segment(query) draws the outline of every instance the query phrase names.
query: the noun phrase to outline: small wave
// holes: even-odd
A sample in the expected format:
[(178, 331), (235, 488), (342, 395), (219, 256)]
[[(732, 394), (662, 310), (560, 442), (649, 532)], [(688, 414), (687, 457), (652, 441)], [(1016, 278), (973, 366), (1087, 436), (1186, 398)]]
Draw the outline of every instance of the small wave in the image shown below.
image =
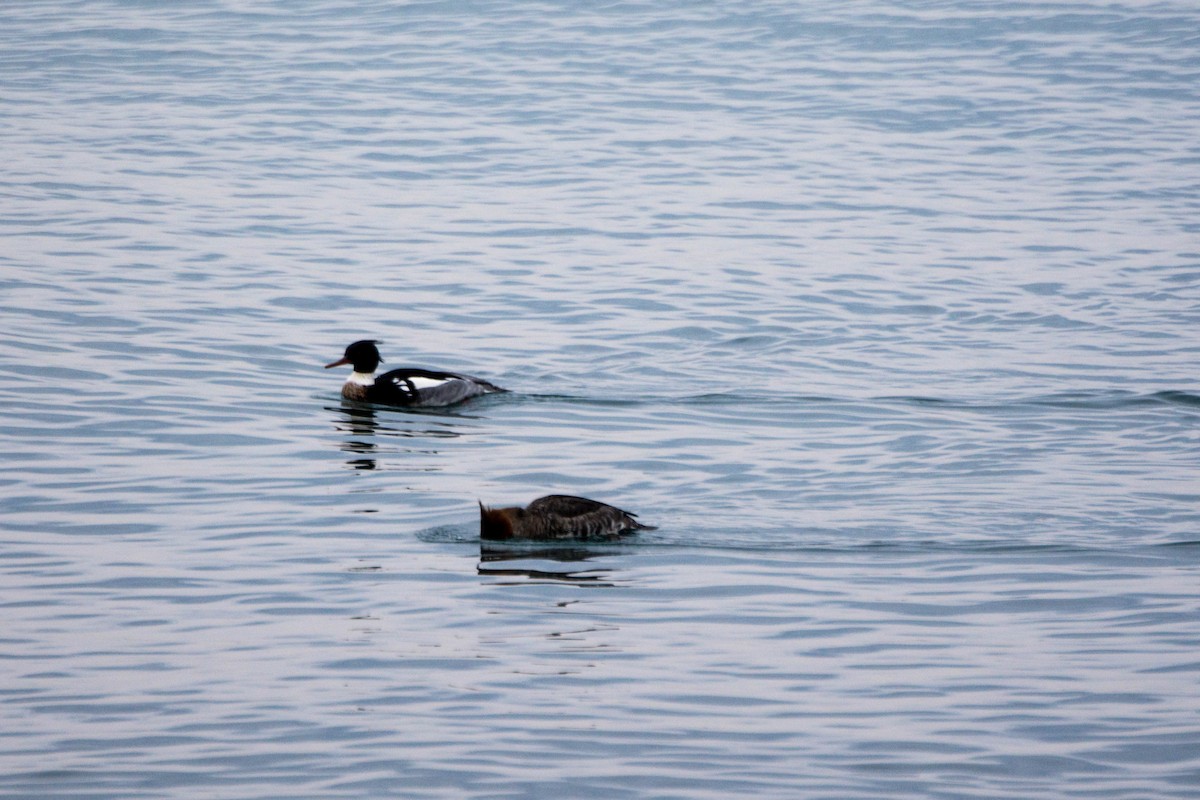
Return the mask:
[(515, 392), (502, 396), (512, 402), (560, 403), (612, 407), (631, 407), (669, 403), (682, 406), (724, 406), (837, 405), (867, 407), (873, 404), (983, 411), (1027, 407), (1087, 409), (1114, 409), (1167, 404), (1186, 407), (1200, 407), (1200, 395), (1182, 390), (1165, 390), (1148, 393), (1138, 393), (1116, 390), (1053, 393), (1000, 400), (951, 398), (917, 395), (885, 395), (860, 398), (810, 394), (777, 394), (734, 392), (709, 392), (689, 395), (643, 394), (635, 398), (619, 398), (547, 393), (525, 394)]
[(1200, 540), (1184, 540), (1182, 541), (1168, 542), (1155, 545), (1156, 547), (1165, 548), (1176, 548), (1183, 549), (1200, 548)]
[(1160, 402), (1175, 405), (1179, 405), (1189, 407), (1200, 407), (1200, 394), (1192, 393), (1180, 390), (1167, 390), (1154, 393), (1151, 397)]
[(425, 543), (480, 546), (481, 553), (501, 559), (530, 558), (563, 561), (579, 561), (606, 555), (672, 550), (739, 553), (837, 555), (859, 554), (926, 555), (971, 553), (997, 556), (1034, 554), (1057, 555), (1092, 555), (1117, 552), (1153, 551), (1162, 548), (1181, 549), (1200, 548), (1200, 540), (1149, 543), (1139, 542), (1123, 546), (1038, 541), (993, 537), (955, 539), (908, 535), (880, 530), (780, 529), (775, 531), (715, 529), (672, 531), (667, 527), (651, 532), (642, 532), (617, 540), (575, 540), (551, 543), (529, 540), (499, 542), (481, 541), (476, 523), (441, 525), (418, 531), (415, 536)]
[(416, 532), (416, 539), (427, 543), (446, 544), (457, 544), (480, 543), (478, 520), (468, 523), (439, 525)]
[(1200, 396), (1181, 391), (1161, 391), (1150, 393), (1138, 393), (1116, 390), (1064, 392), (1010, 399), (1003, 402), (991, 400), (971, 400), (913, 396), (887, 396), (875, 398), (879, 402), (898, 403), (916, 406), (934, 406), (970, 410), (1010, 409), (1024, 407), (1041, 407), (1103, 410), (1158, 405), (1165, 403), (1200, 407)]

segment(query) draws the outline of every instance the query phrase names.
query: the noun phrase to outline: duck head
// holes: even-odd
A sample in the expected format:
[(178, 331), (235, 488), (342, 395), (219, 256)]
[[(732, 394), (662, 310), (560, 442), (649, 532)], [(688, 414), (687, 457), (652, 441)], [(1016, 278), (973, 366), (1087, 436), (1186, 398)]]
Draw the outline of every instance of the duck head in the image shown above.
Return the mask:
[(514, 521), (524, 510), (517, 508), (488, 508), (479, 501), (480, 515), (480, 535), (483, 540), (499, 540), (510, 539), (514, 537)]
[(353, 343), (346, 348), (342, 358), (324, 366), (327, 369), (348, 364), (353, 365), (354, 372), (358, 373), (373, 374), (382, 359), (377, 348), (378, 340), (360, 340)]

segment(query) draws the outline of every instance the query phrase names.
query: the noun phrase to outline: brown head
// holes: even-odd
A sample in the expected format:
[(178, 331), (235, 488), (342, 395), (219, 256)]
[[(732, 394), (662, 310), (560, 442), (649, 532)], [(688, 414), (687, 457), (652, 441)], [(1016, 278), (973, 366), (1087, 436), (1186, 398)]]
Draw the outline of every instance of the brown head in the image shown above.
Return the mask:
[(499, 540), (510, 539), (514, 537), (514, 522), (516, 518), (523, 510), (518, 508), (487, 508), (479, 501), (480, 513), (480, 533), (481, 539), (490, 540)]

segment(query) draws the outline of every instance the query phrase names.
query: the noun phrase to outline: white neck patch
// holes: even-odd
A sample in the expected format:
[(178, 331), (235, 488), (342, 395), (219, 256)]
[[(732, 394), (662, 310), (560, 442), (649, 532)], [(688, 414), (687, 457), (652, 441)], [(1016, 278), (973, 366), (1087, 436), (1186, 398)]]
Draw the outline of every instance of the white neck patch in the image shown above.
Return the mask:
[(352, 384), (363, 386), (373, 386), (375, 382), (373, 373), (363, 373), (355, 371), (350, 376), (346, 382)]

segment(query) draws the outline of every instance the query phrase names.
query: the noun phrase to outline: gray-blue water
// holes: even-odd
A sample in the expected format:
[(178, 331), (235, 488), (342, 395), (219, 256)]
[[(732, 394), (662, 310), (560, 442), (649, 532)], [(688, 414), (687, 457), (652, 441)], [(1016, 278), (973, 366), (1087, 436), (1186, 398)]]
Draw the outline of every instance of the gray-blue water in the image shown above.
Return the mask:
[[(1189, 2), (514, 2), (8, 2), (0, 8), (0, 790), (2, 798), (1190, 798), (1200, 782), (1200, 8)], [(549, 492), (579, 493), (629, 508), (660, 528), (618, 545), (480, 550), (476, 501), (515, 505)], [(388, 366), (425, 365), (477, 373), (514, 390), (443, 414), (343, 407), (337, 392), (346, 372), (320, 368), (358, 337), (380, 337)]]

